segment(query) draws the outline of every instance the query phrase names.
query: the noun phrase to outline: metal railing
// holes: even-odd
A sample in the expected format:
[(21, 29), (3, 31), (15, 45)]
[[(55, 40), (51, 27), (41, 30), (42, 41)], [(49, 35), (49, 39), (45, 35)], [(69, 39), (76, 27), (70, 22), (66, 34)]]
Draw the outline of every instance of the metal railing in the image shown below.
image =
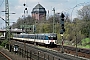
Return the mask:
[(21, 48), (20, 49), (19, 47), (17, 52), (13, 51), (13, 47), (12, 50), (12, 52), (16, 52), (14, 53), (23, 57), (21, 58), (26, 58), (28, 60), (59, 60), (61, 59), (57, 57), (49, 54), (45, 52), (32, 50), (25, 50)]

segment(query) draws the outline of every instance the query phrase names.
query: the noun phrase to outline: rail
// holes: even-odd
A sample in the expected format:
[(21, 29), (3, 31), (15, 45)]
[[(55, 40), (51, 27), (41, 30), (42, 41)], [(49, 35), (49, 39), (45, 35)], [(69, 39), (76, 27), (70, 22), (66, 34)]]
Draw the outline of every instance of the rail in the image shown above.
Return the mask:
[[(27, 58), (27, 60), (29, 59), (32, 60), (68, 60), (66, 59), (71, 60), (86, 60), (84, 59), (73, 56), (68, 55), (60, 53), (61, 52), (56, 52), (51, 50), (39, 48), (39, 47), (29, 44), (26, 44), (26, 50), (24, 44), (20, 42), (20, 44), (18, 41), (17, 43), (19, 47), (17, 53), (18, 54), (25, 58)], [(13, 47), (12, 50), (13, 52)]]
[(0, 54), (1, 54), (5, 57), (7, 58), (5, 59), (11, 60), (12, 60), (12, 59), (2, 52), (0, 50)]

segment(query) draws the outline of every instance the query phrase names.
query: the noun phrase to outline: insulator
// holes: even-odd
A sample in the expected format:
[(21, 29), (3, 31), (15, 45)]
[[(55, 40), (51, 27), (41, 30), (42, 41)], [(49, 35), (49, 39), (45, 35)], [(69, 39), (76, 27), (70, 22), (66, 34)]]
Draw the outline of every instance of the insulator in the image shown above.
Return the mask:
[(27, 10), (27, 8), (24, 9)]
[(27, 4), (24, 3), (23, 5), (25, 6)]

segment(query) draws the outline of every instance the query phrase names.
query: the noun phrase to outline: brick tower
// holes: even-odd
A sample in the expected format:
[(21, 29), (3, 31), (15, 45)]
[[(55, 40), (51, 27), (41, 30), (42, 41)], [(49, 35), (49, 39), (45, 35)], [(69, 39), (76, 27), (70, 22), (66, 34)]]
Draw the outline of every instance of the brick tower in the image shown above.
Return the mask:
[(46, 18), (46, 12), (45, 8), (38, 3), (33, 9), (31, 13), (32, 13), (32, 17), (36, 19), (37, 20), (45, 20)]

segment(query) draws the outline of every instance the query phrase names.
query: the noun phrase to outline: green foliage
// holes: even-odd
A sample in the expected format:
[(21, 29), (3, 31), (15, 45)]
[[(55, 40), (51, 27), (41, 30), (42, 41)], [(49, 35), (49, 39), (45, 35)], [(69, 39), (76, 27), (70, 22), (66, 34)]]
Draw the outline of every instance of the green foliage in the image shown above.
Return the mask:
[(81, 33), (85, 35), (85, 37), (89, 37), (90, 35), (90, 12), (89, 14), (90, 10), (90, 3), (89, 5), (83, 6), (83, 8), (79, 10), (78, 11), (78, 15), (83, 18), (81, 18), (81, 23), (83, 23), (79, 26), (81, 26)]
[(34, 19), (30, 16), (29, 16), (25, 18), (18, 18), (17, 23), (15, 23), (11, 26), (14, 28), (20, 28), (21, 25), (31, 25), (35, 24), (35, 19)]
[(1, 46), (5, 46), (8, 42), (8, 40), (3, 40), (3, 43), (2, 41)]
[(86, 38), (82, 40), (82, 45), (86, 45), (86, 44), (90, 43), (90, 38)]
[(90, 21), (82, 21), (83, 23), (81, 29), (81, 33), (83, 34), (87, 37), (89, 37), (90, 33)]
[(62, 39), (61, 41), (61, 35), (57, 33), (57, 44), (61, 44)]
[[(64, 43), (66, 40), (66, 43), (64, 44), (74, 45), (75, 47), (76, 39), (79, 46), (80, 45), (82, 44), (82, 46), (89, 47), (90, 45), (89, 46), (90, 42), (90, 39), (86, 39), (87, 40), (83, 39), (88, 37), (89, 38), (90, 38), (90, 15), (89, 11), (90, 13), (90, 8), (87, 7), (90, 7), (90, 5), (87, 6), (85, 6), (80, 10), (78, 12), (79, 17), (83, 17), (81, 18), (74, 18), (73, 22), (72, 20), (71, 22), (70, 19), (68, 15), (64, 15), (66, 16), (65, 19), (66, 17), (64, 25), (65, 24), (64, 26), (65, 28), (64, 36), (63, 39), (64, 37)], [(29, 16), (25, 18), (20, 18), (16, 21), (18, 22), (12, 25), (14, 28), (20, 28), (20, 24), (21, 26), (22, 24), (25, 25), (25, 24), (30, 25), (35, 25), (36, 26), (35, 30), (36, 29), (35, 33), (52, 33), (53, 31), (53, 16), (49, 17), (49, 19), (47, 20), (39, 20), (41, 21), (33, 19), (33, 18)], [(55, 28), (55, 33), (57, 33), (58, 43), (61, 43), (61, 39), (60, 30), (61, 29), (60, 22), (60, 15), (55, 15), (55, 21), (54, 22), (55, 26), (54, 24)], [(31, 32), (27, 32), (29, 33), (33, 33), (32, 30)]]
[(37, 32), (40, 33), (51, 33), (52, 32), (52, 28), (50, 24), (46, 23), (39, 23), (36, 27)]
[(82, 46), (87, 47), (85, 48), (90, 48), (90, 38), (84, 38), (86, 39), (82, 39)]

